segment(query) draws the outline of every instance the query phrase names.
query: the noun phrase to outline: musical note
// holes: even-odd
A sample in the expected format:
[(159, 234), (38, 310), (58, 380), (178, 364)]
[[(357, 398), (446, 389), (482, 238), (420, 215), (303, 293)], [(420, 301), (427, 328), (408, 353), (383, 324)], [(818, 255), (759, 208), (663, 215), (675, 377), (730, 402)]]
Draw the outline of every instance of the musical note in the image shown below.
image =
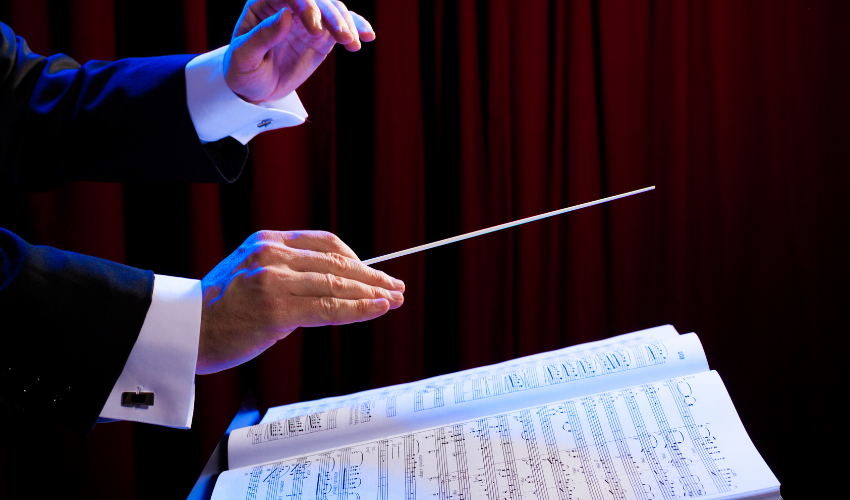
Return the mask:
[(429, 409), (444, 407), (443, 393), (444, 387), (437, 387), (435, 388), (427, 388), (414, 391), (414, 411), (417, 412)]
[[(329, 494), (333, 494), (333, 488), (334, 484), (332, 475), (335, 471), (336, 461), (332, 453), (328, 452), (322, 454), (319, 460), (319, 470), (317, 475), (316, 488), (316, 500), (327, 500)], [(275, 500), (277, 499), (269, 497), (267, 500)]]
[(248, 482), (246, 500), (255, 500), (257, 492), (259, 487), (260, 477), (262, 474), (263, 466), (256, 466), (251, 469)]
[(450, 500), (451, 496), (450, 488), (451, 482), (451, 476), (448, 463), (447, 444), (445, 433), (445, 428), (441, 427), (436, 430), (434, 437), (434, 443), (436, 459), (437, 473), (437, 478), (439, 486), (438, 496), (439, 500)]
[(258, 425), (247, 428), (248, 436), (253, 444), (259, 444), (311, 433), (336, 429), (336, 416), (339, 409), (333, 409), (324, 412), (316, 413)]
[(387, 418), (396, 416), (396, 396), (392, 396), (386, 399), (386, 414)]
[[(290, 496), (290, 500), (301, 500), (303, 492), (303, 484), (310, 462), (307, 457), (300, 457), (297, 461), (291, 472), (292, 477), (292, 488)], [(271, 487), (268, 491), (274, 491)], [(269, 497), (267, 500), (271, 500)]]
[(652, 413), (660, 430), (665, 443), (665, 448), (670, 455), (670, 459), (669, 463), (674, 466), (680, 477), (680, 481), (685, 491), (685, 494), (691, 497), (705, 495), (699, 482), (698, 477), (692, 474), (688, 467), (688, 462), (683, 455), (676, 435), (679, 431), (671, 429), (655, 387), (651, 384), (646, 384), (641, 387), (652, 410)]
[[(563, 403), (568, 417), (569, 431), (575, 443), (576, 449), (581, 465), (581, 472), (584, 476), (585, 480), (590, 496), (595, 500), (603, 500), (603, 495), (592, 462), (588, 445), (585, 439), (579, 415), (573, 400)], [(582, 401), (589, 399), (585, 398)]]
[(496, 476), (496, 469), (493, 454), (492, 445), (489, 434), (489, 428), (488, 419), (482, 419), (477, 421), (477, 436), (479, 443), (480, 456), (483, 463), (483, 469), (484, 475), (482, 479), (483, 483), (488, 499), (498, 499), (498, 488)]
[(686, 401), (687, 399), (694, 400), (692, 396), (692, 387), (685, 381), (678, 382), (674, 380), (667, 380), (665, 384), (673, 397), (688, 434), (702, 463), (709, 473), (710, 477), (719, 491), (730, 491), (729, 485), (719, 470), (716, 463), (712, 458), (712, 454), (716, 452), (717, 448), (700, 435), (698, 427), (689, 409), (693, 404)]
[[(589, 397), (582, 399), (582, 403), (590, 429), (592, 438), (594, 442), (604, 476), (604, 480), (607, 485), (608, 490), (616, 500), (626, 500), (626, 494), (621, 485), (619, 478), (616, 473), (604, 432), (596, 411), (596, 398)], [(600, 399), (604, 400), (605, 395)]]
[(534, 487), (534, 493), (538, 500), (548, 500), (548, 495), (537, 442), (534, 430), (534, 424), (530, 410), (523, 410), (517, 419), (521, 422), (522, 428), (522, 436), (526, 443), (528, 458), (528, 465), (531, 470)]
[(520, 494), (516, 460), (514, 455), (513, 446), (507, 415), (500, 415), (496, 417), (501, 449), (502, 452), (503, 464), (505, 468), (505, 476), (507, 480), (507, 486), (508, 498), (511, 500), (520, 500)]
[(467, 464), (467, 453), (465, 447), (464, 424), (457, 424), (452, 427), (452, 435), (455, 450), (454, 455), (456, 463), (458, 490), (457, 500), (471, 500), (472, 498), (470, 490), (469, 475)]
[(415, 448), (416, 440), (415, 435), (411, 434), (404, 437), (404, 495), (405, 500), (415, 500), (416, 496), (416, 468), (417, 462)]
[(551, 421), (551, 411), (546, 405), (538, 408), (536, 412), (542, 428), (547, 456), (547, 461), (550, 465), (554, 482), (553, 486), (559, 500), (570, 500), (569, 487), (566, 479), (564, 465), (561, 460), (560, 453)]
[(290, 468), (280, 463), (275, 463), (262, 481), (262, 482), (266, 484), (266, 491), (265, 500), (276, 500), (276, 497), (282, 473), (283, 473)]

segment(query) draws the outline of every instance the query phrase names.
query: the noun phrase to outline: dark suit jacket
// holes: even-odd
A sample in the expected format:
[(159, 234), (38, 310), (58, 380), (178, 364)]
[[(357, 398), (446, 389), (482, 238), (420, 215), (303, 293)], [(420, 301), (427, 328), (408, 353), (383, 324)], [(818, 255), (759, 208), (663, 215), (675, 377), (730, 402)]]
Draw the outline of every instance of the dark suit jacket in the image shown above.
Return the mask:
[[(82, 66), (65, 55), (43, 57), (33, 53), (9, 27), (0, 23), (0, 181), (22, 190), (46, 190), (74, 180), (105, 181), (171, 181), (232, 182), (240, 174), (248, 149), (231, 138), (203, 146), (198, 138), (187, 109), (184, 67), (193, 56), (185, 55), (88, 63)], [(0, 227), (0, 425), (7, 430), (14, 421), (36, 421), (42, 418), (82, 433), (90, 432), (132, 349), (151, 301), (154, 273), (91, 257), (30, 244)]]

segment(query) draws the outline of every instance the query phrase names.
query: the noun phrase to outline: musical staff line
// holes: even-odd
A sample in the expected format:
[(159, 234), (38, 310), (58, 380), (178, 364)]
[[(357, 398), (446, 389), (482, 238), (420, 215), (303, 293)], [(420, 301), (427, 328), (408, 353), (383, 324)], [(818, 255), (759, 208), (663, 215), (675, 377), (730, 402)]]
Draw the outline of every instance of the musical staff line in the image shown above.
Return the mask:
[(536, 412), (540, 421), (543, 433), (547, 457), (555, 481), (554, 488), (558, 496), (558, 500), (570, 500), (569, 486), (565, 477), (564, 465), (561, 459), (560, 454), (551, 421), (550, 409), (546, 406), (541, 406)]
[(548, 500), (548, 494), (543, 471), (533, 424), (532, 415), (530, 410), (522, 410), (518, 418), (522, 425), (522, 435), (525, 441), (528, 455), (528, 465), (531, 470), (535, 490), (534, 493), (538, 500)]
[[(610, 394), (604, 394), (600, 398), (613, 438), (615, 444), (632, 490), (639, 500), (647, 500), (638, 471), (636, 470), (634, 461), (624, 435), (619, 417), (614, 406), (613, 396)], [(624, 491), (621, 498), (625, 499), (625, 492)]]
[(667, 472), (662, 466), (655, 452), (655, 444), (652, 437), (648, 432), (633, 392), (629, 389), (625, 389), (620, 392), (627, 407), (641, 447), (640, 452), (649, 465), (650, 469), (662, 495), (665, 500), (673, 500), (675, 497), (675, 492), (672, 486), (672, 482), (667, 478)]
[(589, 449), (585, 440), (575, 402), (568, 401), (563, 404), (567, 412), (570, 431), (575, 441), (576, 449), (581, 462), (581, 469), (586, 481), (591, 497), (595, 500), (604, 500), (603, 495), (594, 472), (593, 463), (590, 457)]
[(509, 500), (521, 500), (521, 492), (519, 487), (519, 483), (516, 463), (508, 420), (508, 416), (504, 415), (500, 415), (496, 417), (501, 449), (507, 482), (507, 489)]
[(405, 463), (404, 477), (405, 499), (408, 500), (415, 500), (416, 496), (416, 466), (417, 462), (415, 454), (415, 448), (416, 440), (415, 435), (411, 434), (404, 437)]
[(453, 430), (452, 435), (455, 449), (454, 456), (457, 468), (458, 488), (458, 500), (471, 500), (471, 495), (467, 462), (467, 454), (465, 446), (464, 424), (458, 424), (451, 427)]
[(450, 481), (450, 474), (447, 456), (447, 443), (445, 433), (445, 428), (441, 427), (436, 430), (434, 443), (436, 454), (436, 459), (439, 487), (439, 500), (451, 500)]
[(667, 449), (671, 456), (670, 462), (676, 469), (686, 493), (691, 496), (702, 496), (702, 490), (699, 483), (694, 481), (694, 477), (689, 469), (685, 460), (681, 455), (677, 442), (673, 433), (674, 431), (670, 427), (655, 389), (650, 383), (642, 386), (662, 436), (665, 441)]
[(477, 421), (478, 427), (477, 436), (479, 440), (479, 446), (483, 463), (484, 475), (483, 480), (488, 499), (499, 499), (496, 469), (493, 454), (492, 445), (489, 434), (489, 424), (487, 419), (481, 419)]
[(711, 456), (710, 446), (700, 434), (697, 426), (685, 401), (685, 396), (681, 391), (682, 383), (690, 388), (686, 382), (679, 382), (672, 380), (667, 380), (666, 384), (675, 402), (690, 438), (695, 445), (695, 449), (701, 461), (708, 472), (717, 489), (723, 492), (729, 491), (729, 486), (717, 467), (716, 463)]

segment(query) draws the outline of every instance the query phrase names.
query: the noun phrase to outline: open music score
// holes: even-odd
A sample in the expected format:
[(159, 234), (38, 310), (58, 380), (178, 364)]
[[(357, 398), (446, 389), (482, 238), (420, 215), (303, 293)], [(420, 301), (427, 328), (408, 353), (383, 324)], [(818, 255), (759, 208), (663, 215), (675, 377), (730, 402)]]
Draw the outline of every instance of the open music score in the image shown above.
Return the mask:
[(319, 500), (388, 499), (423, 500), (669, 500), (698, 497), (716, 499), (748, 498), (779, 499), (779, 483), (750, 441), (717, 372), (710, 371), (696, 334), (680, 335), (669, 325), (602, 341), (421, 381), (352, 395), (270, 409), (259, 425), (233, 431), (229, 441), (231, 470), (220, 474), (212, 499)]

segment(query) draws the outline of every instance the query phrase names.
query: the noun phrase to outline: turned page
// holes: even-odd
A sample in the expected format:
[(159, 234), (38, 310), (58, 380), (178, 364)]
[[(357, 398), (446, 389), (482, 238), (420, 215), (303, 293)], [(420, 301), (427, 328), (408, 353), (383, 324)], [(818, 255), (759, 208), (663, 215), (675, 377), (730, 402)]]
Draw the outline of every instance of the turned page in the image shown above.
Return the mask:
[(704, 352), (695, 334), (678, 335), (670, 326), (668, 333), (659, 332), (661, 337), (641, 335), (623, 336), (588, 346), (577, 346), (417, 382), (353, 395), (347, 398), (333, 398), (313, 406), (300, 405), (296, 414), (276, 421), (265, 420), (258, 425), (233, 431), (229, 440), (229, 467), (234, 468), (297, 456), (350, 443), (484, 416), (529, 406), (549, 403), (628, 386), (706, 371), (708, 367)]
[(749, 439), (717, 372), (708, 371), (555, 402), (364, 441), (270, 463), (227, 471), (218, 478), (212, 498), (218, 500), (233, 498), (350, 499), (423, 499), (432, 498), (554, 500), (581, 499), (604, 500), (633, 500), (688, 498), (732, 499), (739, 498), (779, 499), (779, 484)]
[(619, 335), (601, 340), (569, 346), (564, 348), (509, 360), (501, 363), (470, 369), (407, 383), (373, 389), (346, 395), (296, 403), (270, 408), (263, 417), (261, 424), (314, 413), (331, 408), (340, 408), (367, 401), (384, 399), (387, 395), (421, 387), (445, 386), (447, 381), (519, 365), (530, 365), (549, 358), (567, 355), (574, 355), (580, 352), (590, 352), (614, 348), (639, 341), (662, 340), (676, 337), (680, 335), (671, 324)]

